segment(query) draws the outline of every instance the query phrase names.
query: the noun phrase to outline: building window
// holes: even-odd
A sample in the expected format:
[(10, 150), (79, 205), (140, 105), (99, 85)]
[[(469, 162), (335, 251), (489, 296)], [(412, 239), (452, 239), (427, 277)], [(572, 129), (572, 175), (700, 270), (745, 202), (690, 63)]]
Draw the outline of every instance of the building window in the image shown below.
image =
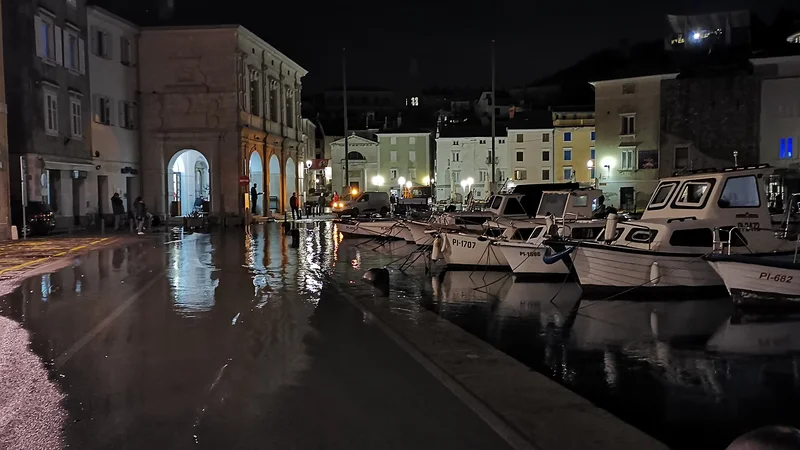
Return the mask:
[(571, 142), (572, 140), (572, 132), (564, 132), (563, 134), (563, 138), (564, 142)]
[(484, 182), (488, 181), (489, 176), (488, 171), (484, 170), (480, 170), (479, 173), (479, 180), (480, 182)]
[(781, 138), (780, 141), (780, 154), (779, 152), (780, 159), (789, 159), (793, 158), (793, 137), (787, 138)]
[(622, 94), (625, 95), (630, 94), (634, 94), (635, 92), (635, 84), (633, 83), (624, 83), (622, 86)]
[(548, 142), (550, 141), (550, 137), (549, 133), (543, 133), (542, 138), (542, 142)]
[(130, 129), (135, 129), (136, 127), (137, 107), (136, 103), (130, 102), (120, 101), (118, 106), (119, 116), (119, 126), (123, 128)]
[(393, 136), (390, 139), (391, 146), (392, 145), (396, 145), (397, 141), (397, 138)]
[(397, 151), (390, 151), (390, 162), (397, 162)]
[(505, 139), (499, 139), (499, 144), (503, 144), (505, 143)]
[(398, 169), (394, 168), (393, 168), (391, 169), (390, 170), (390, 179), (394, 180), (398, 178)]
[(127, 65), (132, 65), (134, 61), (132, 58), (133, 54), (132, 43), (128, 37), (122, 36), (120, 39), (120, 47), (121, 55), (120, 60), (122, 64)]
[(416, 138), (412, 136), (413, 137), (409, 137), (409, 145), (415, 145), (416, 141)]
[(635, 135), (635, 115), (622, 115), (621, 118), (621, 124), (620, 135)]
[(270, 107), (269, 115), (271, 121), (277, 123), (279, 120), (278, 95), (278, 88), (279, 84), (275, 79), (269, 78), (269, 109)]
[(569, 181), (571, 180), (573, 175), (573, 171), (572, 167), (564, 167), (563, 170), (563, 177), (564, 181)]
[(252, 69), (250, 70), (249, 87), (249, 91), (250, 113), (255, 116), (260, 116), (261, 113), (260, 108), (261, 103), (260, 96), (260, 85), (261, 87), (260, 73), (256, 70)]
[(479, 140), (479, 144), (486, 144), (486, 140)]
[(288, 85), (285, 88), (285, 96), (286, 100), (285, 105), (285, 111), (286, 117), (285, 122), (287, 127), (292, 128), (294, 127), (294, 105), (293, 92)]
[(98, 123), (107, 125), (111, 125), (111, 101), (108, 97), (100, 96), (96, 96), (96, 100), (93, 102), (96, 108), (94, 116), (94, 121)]
[(542, 181), (550, 181), (550, 170), (549, 168), (546, 168), (542, 169)]
[(674, 169), (683, 169), (689, 167), (689, 146), (682, 146), (680, 147), (676, 147), (675, 150)]
[(36, 31), (36, 44), (37, 56), (43, 59), (51, 62), (56, 60), (56, 26), (54, 25), (52, 16), (41, 13), (34, 17)]
[(550, 161), (550, 152), (549, 150), (546, 150), (542, 151), (542, 160), (543, 162), (547, 162)]
[(522, 133), (518, 133), (516, 136), (516, 142), (519, 143), (523, 143), (524, 141), (524, 136)]
[(111, 59), (112, 55), (111, 37), (110, 34), (99, 28), (94, 28), (91, 35), (92, 41), (92, 52), (97, 56), (107, 59)]
[(415, 180), (416, 178), (416, 169), (414, 168), (410, 168), (409, 170), (408, 168), (409, 177), (411, 180)]
[(590, 179), (595, 179), (596, 177), (595, 167), (594, 166), (590, 168), (589, 169), (590, 175)]
[(77, 31), (64, 29), (64, 66), (71, 71), (83, 74), (85, 71), (84, 41), (78, 37)]
[(596, 158), (596, 151), (595, 147), (590, 147), (590, 158), (591, 160), (595, 160)]
[(73, 138), (81, 138), (83, 135), (83, 128), (82, 113), (81, 98), (76, 96), (71, 96), (70, 101), (71, 127), (71, 134)]
[(451, 180), (456, 184), (458, 184), (460, 180), (460, 171), (451, 171)]
[(454, 162), (458, 162), (461, 160), (459, 159), (460, 155), (459, 152), (452, 152), (452, 161)]
[(596, 139), (596, 131), (591, 131), (590, 135), (590, 139), (591, 141), (595, 141)]
[(514, 179), (518, 181), (525, 180), (527, 179), (527, 171), (523, 169), (519, 169), (514, 171)]
[(44, 106), (45, 130), (48, 135), (58, 135), (59, 128), (58, 127), (58, 103), (57, 92), (53, 89), (46, 88), (44, 91)]
[(416, 151), (410, 151), (408, 155), (409, 161), (411, 162), (415, 162), (416, 160)]
[(453, 145), (459, 145), (459, 141), (455, 140), (453, 141)]
[(572, 159), (572, 148), (565, 148), (563, 151), (563, 160), (566, 161), (571, 161)]
[(516, 154), (516, 161), (519, 162), (523, 162), (524, 158), (524, 156), (523, 152), (519, 151), (517, 151)]
[(635, 166), (634, 159), (634, 155), (635, 153), (633, 149), (626, 149), (621, 152), (621, 159), (620, 170), (633, 170)]

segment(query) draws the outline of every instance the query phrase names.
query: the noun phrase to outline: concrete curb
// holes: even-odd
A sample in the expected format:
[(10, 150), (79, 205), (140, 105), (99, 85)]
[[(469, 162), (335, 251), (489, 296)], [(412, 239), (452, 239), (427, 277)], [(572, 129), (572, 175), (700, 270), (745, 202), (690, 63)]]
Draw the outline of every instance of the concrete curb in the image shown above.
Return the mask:
[(667, 450), (667, 446), (548, 378), (530, 369), (486, 343), (424, 308), (416, 312), (413, 318), (396, 313), (390, 306), (391, 300), (372, 298), (360, 299), (346, 292), (334, 283), (329, 283), (340, 295), (357, 308), (380, 329), (426, 369), (515, 449), (523, 450), (562, 450), (584, 448), (616, 450), (639, 449)]

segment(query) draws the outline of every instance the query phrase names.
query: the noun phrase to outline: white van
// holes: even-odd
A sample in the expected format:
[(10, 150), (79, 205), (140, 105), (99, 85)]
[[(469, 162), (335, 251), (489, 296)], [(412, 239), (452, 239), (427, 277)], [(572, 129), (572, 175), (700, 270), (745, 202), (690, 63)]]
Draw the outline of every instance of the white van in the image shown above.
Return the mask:
[(341, 200), (333, 204), (332, 210), (338, 217), (350, 214), (353, 218), (363, 214), (379, 214), (384, 217), (390, 212), (391, 208), (389, 193), (383, 192), (363, 192), (353, 200)]

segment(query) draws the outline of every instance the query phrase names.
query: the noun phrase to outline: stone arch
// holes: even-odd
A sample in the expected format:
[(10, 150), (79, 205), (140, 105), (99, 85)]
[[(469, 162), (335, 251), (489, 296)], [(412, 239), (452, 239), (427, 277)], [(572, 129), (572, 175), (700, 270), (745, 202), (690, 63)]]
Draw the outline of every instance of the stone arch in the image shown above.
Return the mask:
[(284, 198), (286, 203), (284, 204), (288, 204), (289, 199), (293, 193), (297, 191), (297, 183), (298, 171), (297, 166), (293, 158), (289, 157), (286, 162), (285, 179), (285, 194)]
[(195, 208), (196, 202), (199, 198), (210, 201), (212, 193), (212, 166), (208, 157), (200, 151), (192, 148), (185, 148), (177, 151), (170, 157), (166, 172), (166, 201), (168, 216), (182, 216), (191, 214)]
[[(253, 151), (248, 158), (249, 172), (249, 176), (250, 182), (248, 188), (248, 192), (255, 186), (257, 191), (266, 193), (264, 169), (263, 160), (259, 151)], [(259, 196), (256, 205), (256, 209), (252, 211), (255, 214), (260, 214), (264, 215), (265, 196)]]
[[(281, 190), (282, 176), (281, 165), (278, 155), (272, 154), (269, 159), (269, 164), (268, 168), (269, 172), (269, 188), (267, 192), (270, 197), (276, 197), (278, 200), (278, 209), (281, 209), (282, 188)], [(265, 205), (269, 208), (269, 197), (265, 201)]]

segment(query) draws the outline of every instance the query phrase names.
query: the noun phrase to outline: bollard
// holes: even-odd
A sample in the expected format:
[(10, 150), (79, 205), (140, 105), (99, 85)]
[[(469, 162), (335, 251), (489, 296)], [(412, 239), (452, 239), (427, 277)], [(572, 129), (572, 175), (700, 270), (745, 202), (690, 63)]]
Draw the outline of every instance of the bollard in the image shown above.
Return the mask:
[(291, 224), (292, 223), (288, 222), (288, 215), (285, 215), (284, 218), (283, 229), (284, 227), (284, 231), (287, 235), (290, 232), (291, 228)]
[(105, 235), (105, 218), (101, 216), (100, 221), (101, 234), (104, 235)]
[(291, 242), (291, 247), (294, 248), (299, 248), (300, 240), (300, 230), (298, 229), (292, 229), (291, 232), (292, 241)]

